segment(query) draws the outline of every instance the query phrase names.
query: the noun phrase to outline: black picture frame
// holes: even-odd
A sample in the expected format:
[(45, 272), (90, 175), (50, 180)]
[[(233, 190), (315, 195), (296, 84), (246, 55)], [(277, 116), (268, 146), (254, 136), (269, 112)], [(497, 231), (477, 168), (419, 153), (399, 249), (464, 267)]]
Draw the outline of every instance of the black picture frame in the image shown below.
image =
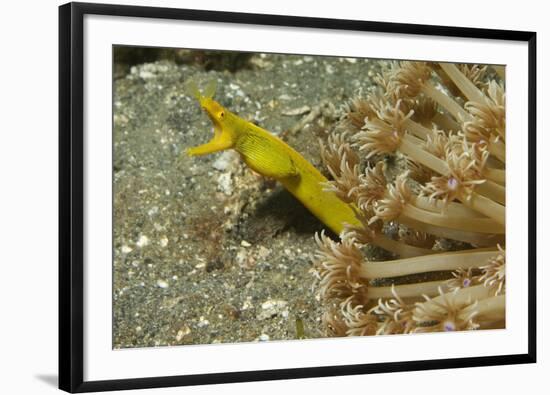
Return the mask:
[[(536, 33), (532, 32), (421, 25), (270, 15), (150, 7), (79, 3), (69, 3), (59, 7), (59, 388), (69, 392), (84, 392), (254, 381), (375, 373), (530, 363), (536, 362)], [(515, 41), (528, 43), (528, 154), (528, 203), (529, 255), (528, 268), (528, 352), (524, 354), (383, 363), (235, 372), (95, 381), (84, 381), (83, 315), (84, 311), (84, 273), (83, 268), (84, 200), (83, 71), (83, 50), (84, 46), (83, 19), (87, 14), (179, 20), (266, 25), (284, 27), (301, 27), (436, 36)]]

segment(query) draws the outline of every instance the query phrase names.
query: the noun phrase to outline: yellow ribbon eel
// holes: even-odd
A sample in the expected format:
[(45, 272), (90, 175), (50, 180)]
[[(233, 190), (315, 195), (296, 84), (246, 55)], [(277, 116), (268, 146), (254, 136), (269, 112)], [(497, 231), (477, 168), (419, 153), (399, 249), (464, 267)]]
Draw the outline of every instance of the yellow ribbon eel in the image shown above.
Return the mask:
[(361, 226), (360, 221), (356, 218), (353, 208), (341, 200), (332, 192), (324, 191), (322, 183), (327, 182), (326, 178), (300, 154), (276, 136), (230, 112), (212, 98), (215, 91), (215, 83), (210, 83), (202, 94), (192, 81), (187, 84), (187, 91), (197, 99), (201, 107), (208, 115), (214, 126), (214, 136), (212, 140), (205, 144), (188, 149), (187, 153), (192, 156), (208, 154), (228, 149), (234, 149), (239, 153), (244, 161), (251, 169), (260, 174), (277, 180), (311, 212), (321, 221), (336, 234), (340, 234), (344, 227), (344, 223), (356, 226)]

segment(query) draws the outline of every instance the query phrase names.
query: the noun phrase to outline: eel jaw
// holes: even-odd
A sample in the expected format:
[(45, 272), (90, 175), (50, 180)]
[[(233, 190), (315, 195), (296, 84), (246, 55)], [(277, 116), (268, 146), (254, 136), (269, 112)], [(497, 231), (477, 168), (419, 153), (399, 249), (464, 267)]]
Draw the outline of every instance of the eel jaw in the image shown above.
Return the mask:
[(223, 133), (221, 129), (215, 126), (215, 133), (214, 138), (207, 143), (194, 147), (188, 149), (186, 153), (190, 156), (195, 156), (204, 155), (220, 151), (231, 148), (233, 145), (233, 143), (229, 133)]

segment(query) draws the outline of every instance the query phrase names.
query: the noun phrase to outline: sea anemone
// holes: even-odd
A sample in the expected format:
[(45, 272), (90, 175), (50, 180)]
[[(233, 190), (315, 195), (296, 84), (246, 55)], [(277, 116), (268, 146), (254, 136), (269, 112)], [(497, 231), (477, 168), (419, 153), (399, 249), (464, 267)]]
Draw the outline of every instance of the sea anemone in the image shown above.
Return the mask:
[[(347, 225), (337, 242), (323, 233), (315, 236), (319, 249), (313, 261), (320, 278), (320, 296), (326, 312), (322, 320), (329, 334), (336, 336), (354, 336), (502, 328), (505, 324), (505, 100), (504, 69), (496, 66), (405, 61), (386, 63), (375, 79), (377, 86), (365, 97), (354, 98), (344, 108), (343, 116), (321, 148), (321, 156), (332, 178), (324, 187), (352, 206), (361, 225)], [(377, 249), (388, 250), (392, 259), (380, 261), (373, 258)], [(397, 160), (389, 162), (383, 159), (393, 155)]]

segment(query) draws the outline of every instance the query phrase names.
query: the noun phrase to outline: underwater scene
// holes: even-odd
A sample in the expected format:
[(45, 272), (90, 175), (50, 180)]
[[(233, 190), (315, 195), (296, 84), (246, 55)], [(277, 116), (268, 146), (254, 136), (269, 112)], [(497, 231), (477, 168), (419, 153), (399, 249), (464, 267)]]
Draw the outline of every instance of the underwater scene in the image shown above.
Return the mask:
[(200, 344), (275, 341), (350, 336), (368, 336), (496, 329), (505, 329), (505, 161), (505, 66), (493, 65), (202, 50), (114, 46), (113, 51), (113, 339), (114, 349)]

